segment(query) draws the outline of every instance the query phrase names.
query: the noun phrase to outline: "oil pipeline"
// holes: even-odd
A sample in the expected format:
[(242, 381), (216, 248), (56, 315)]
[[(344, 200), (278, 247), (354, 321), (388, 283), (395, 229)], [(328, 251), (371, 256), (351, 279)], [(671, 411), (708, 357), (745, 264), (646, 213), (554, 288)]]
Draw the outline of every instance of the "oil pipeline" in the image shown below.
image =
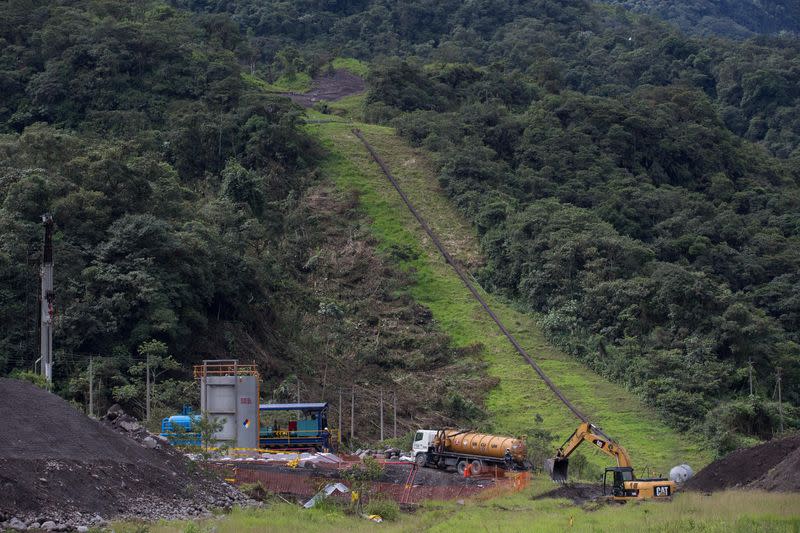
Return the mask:
[[(588, 417), (579, 410), (560, 390), (520, 344), (490, 307), (474, 286), (467, 275), (446, 249), (425, 219), (413, 205), (386, 164), (374, 148), (366, 139), (358, 128), (353, 128), (352, 132), (364, 145), (385, 176), (400, 196), (408, 209), (417, 220), (445, 260), (450, 265), (469, 291), (478, 302), (519, 354), (533, 369), (560, 401), (582, 422), (589, 422)], [(597, 432), (609, 440), (614, 440), (596, 428)]]

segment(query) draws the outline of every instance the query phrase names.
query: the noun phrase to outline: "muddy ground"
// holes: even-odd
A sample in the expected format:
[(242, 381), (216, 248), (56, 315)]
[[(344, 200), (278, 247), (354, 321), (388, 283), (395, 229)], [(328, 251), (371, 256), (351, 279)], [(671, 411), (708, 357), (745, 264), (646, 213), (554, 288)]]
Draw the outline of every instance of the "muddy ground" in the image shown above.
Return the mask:
[(345, 70), (336, 70), (334, 73), (318, 77), (313, 80), (311, 90), (305, 93), (285, 93), (285, 95), (303, 107), (312, 107), (316, 102), (323, 101), (336, 101), (346, 97), (364, 92), (366, 85), (363, 79)]
[(188, 460), (183, 455), (151, 436), (131, 417), (119, 413), (113, 418), (126, 421), (125, 427), (90, 419), (57, 396), (25, 382), (0, 378), (0, 493), (0, 531), (4, 522), (15, 518), (31, 525), (48, 520), (68, 526), (95, 525), (98, 521), (119, 517), (134, 517), (146, 519), (170, 518), (203, 514), (216, 507), (229, 507), (232, 503), (246, 500), (237, 490)]

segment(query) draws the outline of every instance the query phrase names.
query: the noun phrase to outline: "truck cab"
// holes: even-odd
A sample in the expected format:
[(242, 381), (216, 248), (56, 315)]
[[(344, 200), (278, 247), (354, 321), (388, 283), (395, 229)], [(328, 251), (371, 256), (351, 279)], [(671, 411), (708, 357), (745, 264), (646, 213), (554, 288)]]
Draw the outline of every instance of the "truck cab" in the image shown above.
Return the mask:
[(416, 431), (412, 445), (412, 453), (414, 456), (417, 463), (421, 466), (425, 464), (426, 459), (426, 455), (432, 445), (438, 430), (420, 429)]

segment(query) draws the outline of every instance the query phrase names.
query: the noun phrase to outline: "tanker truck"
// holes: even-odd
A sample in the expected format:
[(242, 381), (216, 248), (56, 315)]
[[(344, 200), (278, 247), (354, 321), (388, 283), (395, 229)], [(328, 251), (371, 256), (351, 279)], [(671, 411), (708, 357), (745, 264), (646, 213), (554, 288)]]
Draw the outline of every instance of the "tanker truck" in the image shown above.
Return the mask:
[(448, 428), (436, 430), (421, 429), (416, 432), (412, 447), (412, 451), (417, 466), (445, 469), (452, 466), (462, 476), (467, 466), (471, 464), (471, 473), (476, 475), (493, 465), (501, 466), (507, 469), (526, 470), (530, 467), (527, 457), (527, 450), (524, 440), (510, 437), (483, 434), (465, 430)]

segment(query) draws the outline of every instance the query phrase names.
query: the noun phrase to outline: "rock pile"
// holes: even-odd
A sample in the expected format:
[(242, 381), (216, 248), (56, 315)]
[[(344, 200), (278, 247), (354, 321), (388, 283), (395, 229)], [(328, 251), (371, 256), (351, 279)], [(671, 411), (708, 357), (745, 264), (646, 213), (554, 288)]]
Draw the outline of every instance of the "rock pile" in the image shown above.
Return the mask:
[(390, 459), (395, 458), (399, 459), (403, 456), (411, 457), (410, 453), (403, 452), (398, 448), (387, 448), (383, 450), (359, 449), (353, 454), (361, 459), (363, 459), (368, 456), (377, 458)]
[(250, 503), (246, 496), (146, 431), (135, 419), (116, 407), (100, 422), (88, 418), (59, 397), (27, 383), (0, 378), (0, 495), (0, 530), (42, 529), (55, 531), (72, 530), (102, 526), (110, 519), (131, 518), (151, 520), (207, 516), (214, 509)]
[(108, 411), (101, 421), (113, 429), (132, 438), (141, 444), (146, 448), (153, 449), (160, 449), (164, 446), (169, 446), (168, 440), (162, 436), (152, 434), (143, 427), (136, 418), (124, 412), (120, 406), (115, 403)]

